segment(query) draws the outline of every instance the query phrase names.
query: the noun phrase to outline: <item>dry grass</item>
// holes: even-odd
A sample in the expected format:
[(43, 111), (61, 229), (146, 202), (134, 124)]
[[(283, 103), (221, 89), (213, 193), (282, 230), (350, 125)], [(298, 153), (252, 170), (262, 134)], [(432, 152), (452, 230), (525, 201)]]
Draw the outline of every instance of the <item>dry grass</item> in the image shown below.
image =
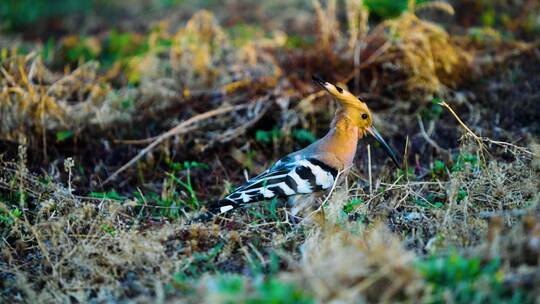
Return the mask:
[[(69, 189), (53, 182), (44, 183), (41, 178), (27, 173), (23, 159), (18, 163), (3, 163), (1, 186), (3, 193), (13, 193), (17, 190), (26, 195), (19, 208), (26, 211), (2, 232), (5, 245), (2, 250), (3, 296), (13, 300), (17, 294), (29, 301), (47, 302), (51, 301), (133, 299), (144, 301), (173, 297), (193, 301), (199, 293), (206, 294), (208, 276), (199, 282), (174, 280), (174, 273), (184, 273), (196, 276), (209, 270), (217, 271), (245, 269), (246, 265), (270, 265), (270, 252), (278, 253), (287, 272), (281, 274), (283, 281), (296, 284), (322, 302), (349, 301), (362, 298), (369, 302), (385, 302), (408, 299), (418, 301), (428, 299), (425, 280), (414, 264), (422, 252), (441, 253), (451, 248), (466, 248), (465, 253), (490, 259), (495, 255), (507, 262), (504, 279), (517, 286), (532, 284), (536, 280), (529, 270), (513, 265), (537, 265), (540, 254), (538, 248), (538, 180), (540, 169), (536, 164), (539, 160), (515, 151), (515, 161), (502, 163), (490, 159), (484, 167), (467, 166), (462, 170), (431, 182), (406, 181), (403, 176), (388, 184), (377, 179), (374, 194), (344, 184), (336, 190), (325, 208), (325, 220), (299, 226), (290, 224), (285, 213), (279, 210), (275, 218), (267, 209), (262, 217), (244, 212), (234, 215), (232, 220), (218, 220), (214, 226), (187, 225), (180, 222), (148, 227), (135, 216), (137, 203), (132, 201), (91, 200), (71, 194)], [(425, 208), (413, 202), (421, 199), (428, 203), (427, 193), (437, 193), (443, 196), (444, 208)], [(347, 215), (343, 214), (343, 206), (352, 199), (363, 199), (363, 203)], [(3, 200), (1, 207), (5, 215), (18, 205)], [(187, 288), (196, 294), (170, 291), (171, 284), (179, 291)], [(459, 202), (457, 192), (465, 189), (467, 197)], [(207, 301), (221, 300), (223, 295), (214, 294)], [(352, 220), (357, 214), (362, 220)]]
[(383, 224), (378, 223), (362, 232), (353, 232), (338, 226), (323, 231), (316, 229), (311, 231), (302, 248), (303, 253), (298, 276), (298, 280), (308, 287), (321, 302), (353, 302), (359, 299), (370, 302), (387, 302), (406, 298), (415, 301), (420, 300), (424, 283), (419, 272), (412, 266), (416, 257), (413, 252), (406, 251), (398, 238), (389, 232)]
[[(474, 53), (461, 47), (459, 40), (452, 37), (441, 27), (434, 23), (420, 19), (411, 12), (404, 13), (398, 18), (383, 22), (367, 33), (367, 21), (368, 13), (360, 1), (347, 1), (349, 37), (344, 38), (339, 36), (338, 24), (335, 20), (337, 14), (334, 2), (330, 1), (325, 9), (315, 0), (318, 28), (322, 31), (318, 33), (318, 53), (322, 52), (329, 57), (334, 69), (344, 69), (343, 65), (354, 63), (353, 70), (344, 71), (347, 76), (341, 81), (348, 82), (352, 80), (353, 88), (362, 88), (369, 87), (370, 91), (377, 91), (386, 86), (385, 90), (397, 90), (400, 94), (423, 93), (429, 96), (435, 93), (440, 94), (469, 79), (474, 68), (473, 63)], [(454, 14), (450, 6), (433, 3), (430, 8), (439, 9), (449, 14)]]
[[(0, 161), (0, 292), (2, 301), (38, 302), (107, 301), (218, 303), (270, 300), (306, 303), (467, 301), (470, 294), (453, 285), (462, 283), (481, 297), (484, 291), (505, 301), (521, 291), (530, 303), (539, 297), (540, 231), (540, 150), (535, 129), (501, 131), (489, 110), (510, 101), (483, 99), (476, 76), (485, 73), (488, 91), (494, 83), (511, 83), (514, 76), (526, 83), (535, 75), (489, 75), (517, 55), (518, 69), (530, 60), (539, 61), (536, 47), (515, 42), (471, 42), (468, 37), (455, 37), (434, 23), (422, 20), (410, 11), (369, 29), (368, 12), (362, 1), (346, 0), (346, 23), (340, 24), (338, 1), (313, 2), (317, 44), (291, 50), (285, 43), (291, 38), (278, 31), (264, 37), (248, 37), (246, 44), (237, 44), (209, 11), (199, 11), (181, 27), (168, 19), (158, 23), (147, 35), (137, 34), (130, 39), (147, 47), (143, 53), (128, 56), (104, 68), (96, 61), (72, 63), (62, 70), (44, 62), (38, 51), (25, 55), (4, 52), (0, 66), (0, 134), (7, 148)], [(204, 224), (191, 224), (187, 221), (207, 200), (215, 199), (280, 156), (306, 144), (298, 134), (321, 135), (331, 114), (322, 94), (314, 91), (307, 79), (316, 70), (341, 81), (368, 101), (376, 121), (403, 153), (408, 164), (399, 172), (387, 166), (378, 148), (371, 147), (369, 164), (362, 145), (358, 165), (325, 199), (324, 207), (298, 224), (284, 209), (268, 204), (240, 211)], [(473, 262), (478, 259), (479, 271), (462, 280), (453, 279), (443, 270)], [(91, 37), (86, 39), (96, 53), (106, 52), (103, 38)], [(446, 97), (454, 113), (431, 101), (433, 96)], [(452, 14), (447, 5), (436, 3), (415, 10), (442, 9)], [(61, 42), (64, 49), (83, 41), (70, 36)], [(500, 46), (504, 51), (486, 62), (486, 53)], [(499, 263), (493, 272), (487, 268), (495, 261)], [(67, 130), (71, 132), (65, 139), (58, 134)]]
[[(405, 85), (409, 91), (423, 90), (429, 93), (439, 93), (449, 87), (454, 87), (465, 80), (471, 72), (472, 54), (463, 49), (453, 41), (446, 31), (437, 25), (420, 19), (413, 14), (408, 13), (395, 20), (390, 20), (380, 25), (381, 29), (375, 29), (374, 32), (385, 30), (390, 39), (384, 43), (391, 43), (386, 55), (379, 59), (384, 64), (390, 66), (394, 64), (396, 73), (404, 73), (406, 81)], [(398, 82), (392, 85), (397, 86), (402, 85)]]

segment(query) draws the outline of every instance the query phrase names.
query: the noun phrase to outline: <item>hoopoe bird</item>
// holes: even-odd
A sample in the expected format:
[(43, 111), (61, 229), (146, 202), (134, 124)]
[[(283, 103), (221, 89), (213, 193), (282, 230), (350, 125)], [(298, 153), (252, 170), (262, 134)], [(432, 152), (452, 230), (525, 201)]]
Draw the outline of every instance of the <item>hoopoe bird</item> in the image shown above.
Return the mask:
[(339, 105), (327, 134), (323, 137), (305, 148), (290, 154), (280, 159), (265, 171), (249, 180), (224, 198), (207, 206), (208, 211), (212, 215), (222, 214), (241, 207), (257, 202), (278, 199), (293, 202), (299, 197), (312, 197), (322, 192), (328, 192), (333, 186), (340, 172), (347, 172), (353, 163), (359, 139), (363, 138), (368, 134), (372, 135), (382, 146), (395, 165), (399, 167), (399, 163), (395, 153), (372, 124), (372, 115), (366, 104), (351, 93), (337, 85), (332, 84), (314, 76), (313, 80), (335, 98)]

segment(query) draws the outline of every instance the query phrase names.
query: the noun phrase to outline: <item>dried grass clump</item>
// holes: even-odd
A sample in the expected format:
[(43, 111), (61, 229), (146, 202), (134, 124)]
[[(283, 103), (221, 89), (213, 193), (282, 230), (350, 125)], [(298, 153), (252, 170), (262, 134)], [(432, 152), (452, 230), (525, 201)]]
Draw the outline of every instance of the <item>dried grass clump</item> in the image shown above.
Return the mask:
[(24, 142), (23, 138), (31, 138), (33, 133), (43, 135), (50, 131), (63, 130), (71, 130), (76, 132), (90, 126), (106, 126), (113, 122), (129, 121), (131, 117), (129, 110), (122, 106), (122, 102), (127, 98), (127, 94), (121, 97), (112, 93), (111, 85), (99, 76), (98, 65), (94, 62), (85, 63), (72, 71), (67, 71), (63, 76), (53, 72), (45, 66), (39, 56), (32, 54), (25, 56), (17, 55), (6, 60), (2, 63), (1, 70), (0, 113), (1, 118), (0, 129), (2, 138), (19, 142)]
[[(336, 18), (338, 12), (334, 1), (329, 1), (325, 9), (318, 1), (313, 1), (317, 18), (318, 40), (316, 56), (320, 56), (321, 52), (325, 54), (324, 65), (332, 64), (332, 73), (342, 75), (340, 81), (346, 82), (353, 81), (354, 88), (374, 92), (397, 91), (401, 93), (415, 94), (415, 96), (429, 96), (433, 94), (441, 94), (463, 82), (471, 78), (473, 70), (474, 53), (462, 47), (460, 42), (455, 38), (450, 36), (443, 28), (431, 22), (418, 18), (414, 13), (414, 6), (397, 18), (386, 20), (368, 32), (368, 12), (362, 2), (350, 0), (346, 2), (347, 12), (347, 35), (342, 34)], [(453, 15), (452, 7), (445, 3), (438, 3), (429, 6), (425, 5), (419, 8), (424, 9), (428, 8), (440, 10)], [(323, 71), (328, 68), (320, 67)]]
[(327, 230), (315, 230), (307, 237), (302, 249), (302, 255), (300, 279), (316, 296), (319, 301), (326, 303), (342, 303), (354, 302), (360, 299), (371, 302), (384, 302), (408, 299), (419, 299), (422, 294), (423, 281), (412, 264), (416, 256), (402, 247), (401, 241), (390, 233), (384, 225), (380, 223), (358, 234), (349, 231), (336, 226)]
[(315, 9), (316, 15), (317, 27), (318, 33), (318, 39), (320, 43), (318, 47), (329, 52), (332, 49), (333, 45), (340, 37), (339, 23), (337, 19), (337, 0), (329, 0), (325, 9), (318, 0), (313, 0), (313, 5)]
[[(458, 45), (443, 28), (433, 23), (420, 19), (412, 13), (404, 13), (398, 19), (385, 21), (376, 28), (368, 39), (373, 39), (379, 36), (383, 36), (388, 49), (378, 60), (387, 73), (400, 73), (403, 77), (408, 92), (417, 91), (429, 93), (440, 93), (449, 87), (454, 87), (470, 76), (473, 59), (473, 55)], [(391, 84), (395, 87), (400, 84)]]
[[(247, 85), (252, 79), (260, 77), (273, 77), (280, 73), (272, 57), (264, 48), (274, 48), (283, 44), (283, 39), (269, 40), (259, 40), (253, 37), (254, 41), (245, 45), (234, 46), (212, 13), (203, 10), (198, 12), (187, 22), (186, 26), (175, 33), (172, 38), (173, 43), (170, 52), (171, 66), (175, 73), (189, 89), (201, 89), (206, 88), (210, 85), (225, 85), (241, 81), (248, 82), (240, 87)], [(230, 88), (224, 89), (229, 92)]]
[[(22, 297), (32, 302), (67, 301), (71, 298), (83, 302), (93, 299), (104, 301), (125, 298), (152, 297), (156, 284), (164, 284), (169, 280), (175, 269), (174, 264), (165, 254), (165, 249), (160, 242), (161, 232), (145, 234), (135, 231), (115, 230), (114, 235), (109, 235), (103, 231), (106, 227), (113, 227), (118, 224), (100, 214), (96, 214), (97, 218), (92, 221), (73, 213), (70, 220), (66, 215), (61, 219), (51, 219), (49, 223), (41, 222), (34, 224), (25, 224), (24, 229), (31, 229), (35, 231), (35, 239), (29, 236), (19, 242), (24, 249), (17, 254), (13, 254), (16, 250), (7, 246), (1, 251), (6, 263), (2, 263), (4, 297), (9, 297), (20, 293)], [(43, 244), (38, 251), (32, 248), (38, 238)], [(21, 264), (20, 254), (27, 254), (26, 263)], [(95, 207), (84, 203), (81, 208), (88, 210)], [(82, 224), (74, 223), (81, 220)], [(35, 251), (33, 255), (28, 254)]]
[(170, 52), (171, 60), (171, 67), (179, 74), (188, 74), (184, 76), (188, 79), (188, 86), (192, 86), (194, 80), (198, 80), (203, 84), (210, 85), (223, 70), (218, 61), (224, 54), (229, 46), (227, 38), (223, 30), (218, 24), (212, 13), (205, 11), (199, 11), (187, 23), (185, 27), (179, 30), (173, 37), (173, 44)]

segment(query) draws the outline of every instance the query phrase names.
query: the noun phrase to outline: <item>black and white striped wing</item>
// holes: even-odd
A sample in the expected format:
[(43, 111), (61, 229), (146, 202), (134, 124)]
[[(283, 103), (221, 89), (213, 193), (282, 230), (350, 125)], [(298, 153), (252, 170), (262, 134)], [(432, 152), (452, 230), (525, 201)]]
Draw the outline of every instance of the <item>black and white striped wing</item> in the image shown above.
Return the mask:
[(284, 198), (298, 194), (307, 194), (322, 190), (330, 189), (334, 183), (337, 176), (338, 171), (332, 167), (315, 158), (299, 159), (298, 160), (286, 158), (279, 161), (269, 169), (259, 175), (248, 180), (247, 183), (237, 189), (220, 201), (219, 212), (223, 213), (245, 204), (277, 198)]

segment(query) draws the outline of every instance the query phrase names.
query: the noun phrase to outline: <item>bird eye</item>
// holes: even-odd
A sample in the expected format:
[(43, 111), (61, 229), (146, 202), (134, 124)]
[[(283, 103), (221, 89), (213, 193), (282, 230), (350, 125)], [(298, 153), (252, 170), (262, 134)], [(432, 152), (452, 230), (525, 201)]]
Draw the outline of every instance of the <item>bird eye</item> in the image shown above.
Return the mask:
[(339, 93), (343, 93), (343, 89), (340, 87), (339, 86), (335, 86), (337, 90)]
[(369, 117), (367, 113), (364, 113), (361, 115), (362, 119), (368, 119), (368, 117)]

